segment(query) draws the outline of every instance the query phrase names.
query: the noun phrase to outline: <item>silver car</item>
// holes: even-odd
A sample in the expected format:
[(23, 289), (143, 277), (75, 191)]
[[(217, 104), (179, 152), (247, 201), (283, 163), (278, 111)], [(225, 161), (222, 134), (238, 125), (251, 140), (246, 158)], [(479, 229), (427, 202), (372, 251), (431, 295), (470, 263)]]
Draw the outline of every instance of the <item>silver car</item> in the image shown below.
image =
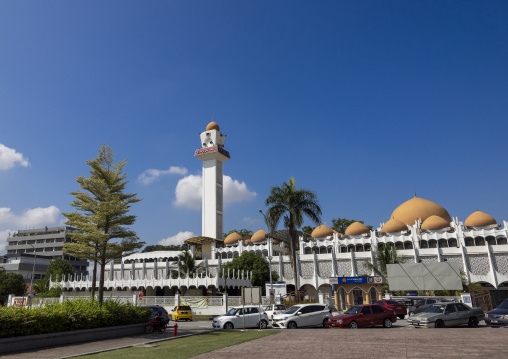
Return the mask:
[(266, 329), (269, 321), (267, 316), (263, 309), (257, 306), (247, 305), (249, 306), (235, 307), (231, 308), (226, 314), (214, 318), (212, 325), (214, 329), (225, 329), (227, 330), (244, 328), (257, 328)]
[(471, 308), (462, 303), (454, 303), (442, 302), (430, 306), (423, 312), (410, 317), (407, 320), (408, 324), (414, 327), (436, 328), (440, 328), (464, 325), (466, 324), (472, 327), (477, 327), (479, 322), (485, 319), (484, 311), (480, 308)]

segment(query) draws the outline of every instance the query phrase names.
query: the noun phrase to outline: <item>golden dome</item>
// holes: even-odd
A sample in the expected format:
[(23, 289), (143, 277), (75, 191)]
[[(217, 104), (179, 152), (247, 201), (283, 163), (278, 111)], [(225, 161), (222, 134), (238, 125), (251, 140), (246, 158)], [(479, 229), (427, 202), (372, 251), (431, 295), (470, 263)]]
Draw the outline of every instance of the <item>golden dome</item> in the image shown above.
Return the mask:
[(262, 229), (256, 232), (255, 232), (251, 238), (251, 242), (261, 242), (266, 240), (265, 235), (268, 233)]
[(207, 131), (215, 130), (220, 131), (220, 127), (219, 126), (216, 122), (213, 121), (211, 122), (207, 125), (206, 130)]
[(236, 232), (233, 232), (226, 237), (224, 241), (224, 244), (234, 244), (238, 242), (238, 241), (242, 239), (242, 236)]
[(427, 230), (433, 230), (445, 228), (450, 227), (450, 222), (448, 222), (444, 219), (443, 218), (436, 215), (433, 215), (429, 217), (422, 223), (421, 228)]
[(493, 217), (485, 213), (480, 211), (477, 211), (473, 213), (464, 221), (465, 226), (472, 227), (477, 227), (491, 225), (497, 224), (497, 223)]
[(452, 220), (446, 209), (434, 202), (421, 198), (415, 196), (397, 207), (392, 213), (391, 218), (394, 218), (410, 226), (414, 226), (416, 219), (417, 221), (421, 217), (422, 223), (430, 216), (435, 215), (440, 217), (450, 223)]
[(368, 227), (367, 227), (363, 224), (359, 222), (355, 222), (348, 226), (348, 227), (345, 232), (345, 235), (358, 235), (371, 232), (370, 231)]
[(321, 238), (331, 236), (333, 235), (333, 230), (327, 226), (325, 225), (320, 225), (314, 229), (311, 234), (311, 237), (316, 238)]
[(251, 239), (251, 237), (245, 236), (247, 237), (243, 237), (242, 240), (244, 245), (245, 245), (252, 242)]
[(381, 232), (389, 233), (394, 232), (400, 232), (405, 231), (407, 230), (407, 226), (402, 222), (394, 218), (393, 218), (386, 222), (381, 229)]

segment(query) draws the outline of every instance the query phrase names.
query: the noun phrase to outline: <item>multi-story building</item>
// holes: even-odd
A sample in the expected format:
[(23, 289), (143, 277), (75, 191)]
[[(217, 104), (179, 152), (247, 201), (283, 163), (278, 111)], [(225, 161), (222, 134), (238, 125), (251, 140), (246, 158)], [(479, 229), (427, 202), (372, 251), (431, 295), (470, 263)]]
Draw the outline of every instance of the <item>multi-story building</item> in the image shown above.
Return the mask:
[(63, 248), (63, 244), (71, 241), (69, 234), (75, 230), (71, 227), (63, 226), (61, 227), (47, 227), (39, 229), (20, 230), (11, 235), (7, 239), (7, 244), (6, 249), (8, 255), (13, 254), (32, 254), (40, 256), (50, 257), (54, 259), (58, 258), (62, 258), (66, 260), (70, 263), (77, 274), (87, 274), (88, 261), (80, 259), (64, 254)]

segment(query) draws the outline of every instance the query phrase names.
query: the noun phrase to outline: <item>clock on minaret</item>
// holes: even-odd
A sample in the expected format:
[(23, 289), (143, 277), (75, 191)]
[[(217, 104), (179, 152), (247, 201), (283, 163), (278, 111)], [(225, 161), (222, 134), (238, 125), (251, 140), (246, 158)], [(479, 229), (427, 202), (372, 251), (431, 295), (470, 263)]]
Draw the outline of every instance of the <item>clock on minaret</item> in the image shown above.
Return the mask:
[(218, 124), (212, 121), (200, 135), (202, 148), (195, 150), (195, 156), (203, 161), (202, 184), (202, 236), (209, 237), (222, 240), (223, 234), (223, 162), (230, 159), (229, 153), (224, 148), (226, 136), (221, 133)]

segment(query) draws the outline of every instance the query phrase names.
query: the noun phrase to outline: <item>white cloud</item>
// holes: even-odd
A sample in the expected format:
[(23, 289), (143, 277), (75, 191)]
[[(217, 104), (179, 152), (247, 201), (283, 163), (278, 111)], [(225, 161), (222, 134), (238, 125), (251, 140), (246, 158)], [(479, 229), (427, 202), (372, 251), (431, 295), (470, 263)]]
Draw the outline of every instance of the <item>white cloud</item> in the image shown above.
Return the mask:
[(40, 227), (53, 224), (57, 222), (60, 211), (56, 206), (51, 206), (44, 208), (39, 207), (32, 209), (25, 210), (22, 214), (18, 215), (12, 212), (10, 208), (4, 207), (0, 207), (0, 224), (7, 224), (12, 227), (14, 225), (22, 229), (30, 227)]
[(186, 168), (175, 166), (170, 166), (168, 170), (149, 169), (145, 171), (138, 176), (138, 181), (146, 185), (150, 184), (159, 178), (160, 176), (172, 174), (186, 175), (188, 172)]
[[(175, 198), (174, 205), (188, 208), (198, 210), (201, 208), (202, 196), (202, 175), (189, 175), (179, 180), (175, 190)], [(229, 176), (224, 175), (223, 178), (224, 193), (223, 193), (225, 205), (236, 202), (242, 202), (251, 200), (255, 198), (257, 194), (248, 190), (246, 183), (234, 180)]]
[(173, 245), (181, 245), (185, 242), (184, 241), (190, 238), (195, 237), (194, 233), (190, 231), (187, 231), (183, 232), (179, 232), (175, 235), (161, 240), (157, 243), (160, 245), (164, 245), (166, 246)]
[(14, 231), (12, 230), (2, 230), (4, 231), (0, 231), (0, 255), (3, 254), (5, 254), (5, 250), (7, 243), (7, 239), (10, 233), (14, 233)]
[(25, 167), (29, 166), (28, 159), (24, 158), (22, 153), (19, 153), (12, 149), (0, 143), (0, 170), (6, 170), (11, 168), (18, 164), (21, 166)]

